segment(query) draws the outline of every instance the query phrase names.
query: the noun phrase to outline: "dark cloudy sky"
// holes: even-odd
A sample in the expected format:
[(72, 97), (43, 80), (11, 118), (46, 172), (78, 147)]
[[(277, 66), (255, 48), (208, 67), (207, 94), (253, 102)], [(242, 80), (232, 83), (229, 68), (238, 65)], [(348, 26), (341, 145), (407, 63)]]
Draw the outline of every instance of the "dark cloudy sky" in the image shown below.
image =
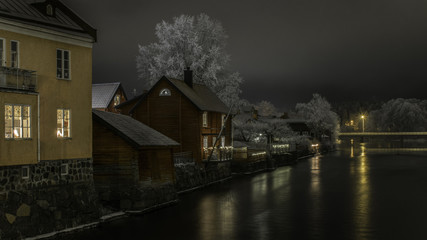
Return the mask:
[(228, 50), (232, 58), (232, 69), (240, 72), (245, 81), (242, 87), (243, 97), (253, 102), (264, 100), (272, 101), (277, 107), (285, 110), (299, 102), (307, 102), (315, 92), (322, 94), (331, 102), (338, 101), (381, 99), (404, 97), (426, 98), (427, 87), (427, 1), (423, 0), (267, 0), (260, 1), (250, 0), (217, 0), (213, 1), (195, 0), (149, 0), (135, 1), (128, 0), (112, 1), (62, 0), (98, 30), (98, 41), (94, 47), (94, 82), (108, 82), (121, 81), (128, 92), (135, 88), (141, 93), (143, 84), (137, 80), (135, 58), (138, 52), (138, 44), (145, 45), (155, 41), (154, 30), (156, 24), (162, 20), (171, 21), (173, 17), (183, 14), (196, 15), (203, 12), (220, 21), (229, 35)]

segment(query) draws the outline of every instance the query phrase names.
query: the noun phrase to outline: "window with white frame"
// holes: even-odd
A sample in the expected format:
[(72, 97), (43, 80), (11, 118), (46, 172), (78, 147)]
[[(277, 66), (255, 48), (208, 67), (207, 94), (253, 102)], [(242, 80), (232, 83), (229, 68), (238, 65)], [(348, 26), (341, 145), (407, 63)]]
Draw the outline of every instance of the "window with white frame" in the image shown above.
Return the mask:
[(60, 138), (70, 138), (71, 136), (71, 113), (70, 109), (57, 109), (57, 137)]
[(5, 138), (10, 139), (27, 139), (31, 138), (31, 107), (27, 105), (23, 105), (5, 104)]
[(208, 148), (208, 136), (203, 136), (203, 148)]
[(69, 165), (65, 163), (66, 164), (61, 164), (61, 174), (62, 176), (67, 175), (68, 175), (69, 172), (68, 167), (69, 169)]
[(13, 68), (19, 68), (19, 42), (17, 41), (12, 40), (11, 43), (11, 65), (9, 65)]
[(212, 137), (212, 144), (214, 148), (215, 146), (215, 144), (217, 137)]
[(204, 113), (203, 111), (203, 118), (202, 116), (203, 123), (203, 127), (207, 127), (207, 114), (209, 114), (205, 111)]
[(1, 38), (0, 39), (0, 66), (5, 66), (6, 62), (5, 45), (5, 39)]
[(224, 127), (225, 121), (226, 114), (225, 116), (225, 114), (221, 114), (221, 127)]
[(60, 79), (70, 79), (70, 51), (67, 50), (57, 49), (57, 78)]
[(30, 175), (29, 166), (23, 166), (21, 169), (21, 175), (22, 179), (29, 179), (29, 173)]
[(159, 94), (159, 96), (171, 96), (171, 91), (169, 89), (165, 88), (161, 90)]
[(222, 136), (221, 139), (221, 147), (225, 147), (225, 136)]

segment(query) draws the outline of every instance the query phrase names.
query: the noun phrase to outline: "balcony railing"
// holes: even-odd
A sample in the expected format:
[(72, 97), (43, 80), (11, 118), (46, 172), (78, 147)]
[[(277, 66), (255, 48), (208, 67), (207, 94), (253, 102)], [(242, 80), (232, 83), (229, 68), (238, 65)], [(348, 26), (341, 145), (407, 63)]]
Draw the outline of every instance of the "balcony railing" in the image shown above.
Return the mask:
[(0, 88), (3, 88), (20, 90), (35, 91), (37, 87), (37, 78), (36, 71), (20, 69), (21, 68), (12, 68), (8, 67), (0, 66)]
[(223, 147), (217, 147), (212, 151), (212, 148), (213, 147), (205, 148), (204, 147), (203, 156), (203, 160), (208, 160), (209, 156), (209, 154), (212, 152), (212, 154), (211, 161), (225, 161), (232, 160), (233, 156), (233, 147), (231, 146), (227, 146)]

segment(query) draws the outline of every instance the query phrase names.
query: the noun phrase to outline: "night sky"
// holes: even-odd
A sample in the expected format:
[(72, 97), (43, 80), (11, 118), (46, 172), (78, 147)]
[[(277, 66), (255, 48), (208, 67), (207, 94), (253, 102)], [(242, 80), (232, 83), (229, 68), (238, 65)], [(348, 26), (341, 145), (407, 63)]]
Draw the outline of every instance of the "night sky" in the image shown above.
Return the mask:
[(409, 98), (425, 98), (427, 89), (427, 0), (362, 0), (354, 1), (332, 0), (266, 0), (262, 1), (248, 0), (229, 1), (221, 0), (211, 1), (195, 0), (191, 1), (155, 0), (133, 1), (129, 0), (111, 1), (64, 0), (62, 1), (98, 30), (98, 41), (94, 46), (93, 81), (96, 83), (121, 81), (129, 95), (134, 87), (140, 94), (143, 84), (137, 80), (135, 59), (138, 52), (138, 44), (146, 45), (155, 41), (154, 30), (156, 23), (163, 20), (171, 22), (174, 17), (183, 14), (197, 15), (203, 12), (220, 21), (229, 35), (228, 51), (231, 55), (232, 70), (240, 72), (245, 81), (242, 87), (243, 97), (255, 103), (262, 100), (272, 101), (280, 110), (287, 110), (294, 107), (297, 102), (306, 102), (310, 100), (313, 93), (319, 93), (327, 98), (330, 102), (379, 99), (384, 100), (400, 97)]

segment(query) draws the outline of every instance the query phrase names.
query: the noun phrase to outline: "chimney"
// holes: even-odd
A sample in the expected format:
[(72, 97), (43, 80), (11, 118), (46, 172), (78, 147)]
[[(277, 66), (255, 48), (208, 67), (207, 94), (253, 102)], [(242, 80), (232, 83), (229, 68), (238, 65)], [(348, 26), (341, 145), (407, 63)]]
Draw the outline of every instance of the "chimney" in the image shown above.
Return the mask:
[(185, 69), (184, 72), (184, 82), (191, 88), (193, 88), (193, 74), (191, 69), (190, 71), (190, 67), (187, 67), (186, 71)]

